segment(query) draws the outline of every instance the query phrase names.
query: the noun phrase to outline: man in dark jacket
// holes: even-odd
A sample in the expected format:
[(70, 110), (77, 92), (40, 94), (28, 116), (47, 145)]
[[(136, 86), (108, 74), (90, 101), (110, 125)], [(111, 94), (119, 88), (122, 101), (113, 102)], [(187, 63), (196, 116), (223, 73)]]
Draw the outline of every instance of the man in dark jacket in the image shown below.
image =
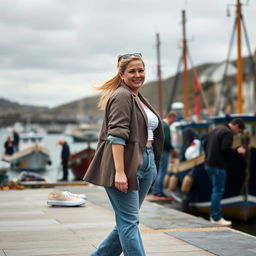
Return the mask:
[(160, 164), (158, 173), (154, 186), (154, 196), (165, 199), (170, 199), (163, 192), (163, 183), (168, 167), (170, 154), (175, 155), (177, 154), (177, 150), (173, 147), (171, 140), (171, 136), (170, 125), (174, 122), (176, 121), (177, 115), (175, 112), (169, 112), (166, 117), (162, 120), (162, 124), (164, 135), (164, 147), (161, 156)]
[(16, 130), (14, 128), (13, 130), (13, 140), (14, 148), (14, 152), (18, 152), (19, 151), (19, 147), (20, 137)]
[(12, 155), (14, 152), (14, 146), (13, 141), (11, 137), (12, 136), (8, 136), (4, 144), (5, 151), (5, 155)]
[(205, 168), (211, 180), (212, 184), (211, 204), (210, 215), (210, 221), (215, 224), (218, 224), (227, 226), (231, 225), (231, 221), (228, 221), (222, 218), (221, 209), (221, 199), (224, 192), (226, 180), (226, 169), (228, 164), (227, 160), (230, 153), (233, 149), (239, 154), (245, 154), (245, 149), (241, 146), (237, 148), (232, 149), (233, 141), (233, 136), (244, 131), (245, 126), (244, 123), (241, 119), (237, 118), (232, 120), (229, 124), (222, 126), (216, 128), (209, 132), (204, 146), (205, 152)]
[(62, 147), (61, 154), (61, 161), (63, 173), (63, 178), (60, 180), (58, 181), (67, 181), (68, 179), (68, 161), (70, 154), (70, 150), (69, 146), (66, 141), (61, 141), (63, 140), (59, 141), (59, 143)]

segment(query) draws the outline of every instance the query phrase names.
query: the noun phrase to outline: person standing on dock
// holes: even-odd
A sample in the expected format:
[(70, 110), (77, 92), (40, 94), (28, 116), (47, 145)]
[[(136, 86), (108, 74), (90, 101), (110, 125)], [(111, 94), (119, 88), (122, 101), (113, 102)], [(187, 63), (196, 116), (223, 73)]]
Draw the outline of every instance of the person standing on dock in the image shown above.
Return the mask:
[(8, 136), (4, 144), (5, 151), (5, 155), (12, 155), (14, 152), (14, 146), (13, 141), (11, 137), (12, 136)]
[(139, 210), (156, 177), (163, 145), (163, 134), (161, 120), (156, 112), (138, 91), (143, 84), (145, 79), (145, 67), (144, 62), (140, 53), (127, 54), (119, 55), (117, 62), (118, 74), (98, 88), (103, 92), (99, 105), (105, 112), (103, 123), (96, 152), (92, 161), (84, 177), (85, 181), (104, 187), (115, 212), (116, 221), (116, 225), (109, 235), (91, 255), (96, 256), (103, 255), (107, 256), (120, 255), (123, 251), (124, 255), (146, 256), (138, 225), (139, 221)]
[(232, 150), (233, 140), (233, 136), (241, 132), (245, 129), (245, 125), (242, 119), (237, 118), (232, 120), (229, 124), (223, 126), (217, 127), (211, 131), (209, 133), (206, 140), (204, 145), (205, 153), (205, 169), (209, 176), (211, 180), (212, 184), (211, 205), (210, 212), (210, 220), (212, 223), (227, 226), (232, 225), (231, 221), (227, 221), (222, 217), (221, 208), (221, 202), (222, 196), (224, 192), (226, 180), (226, 168), (228, 164), (227, 160), (229, 155), (230, 151), (235, 150), (239, 154), (246, 154), (245, 148), (241, 146)]
[(67, 142), (63, 140), (61, 140), (57, 143), (62, 146), (61, 155), (61, 161), (63, 174), (63, 178), (60, 180), (58, 181), (68, 181), (68, 161), (70, 154), (70, 150), (69, 146)]
[(167, 115), (162, 121), (163, 130), (164, 134), (164, 147), (161, 156), (159, 171), (154, 185), (153, 192), (154, 196), (155, 196), (159, 198), (170, 199), (169, 197), (164, 194), (163, 190), (163, 186), (164, 178), (167, 172), (169, 162), (170, 154), (173, 156), (177, 155), (178, 151), (173, 147), (172, 142), (171, 135), (170, 126), (176, 121), (177, 115), (175, 112), (171, 111)]
[(13, 132), (13, 140), (14, 148), (14, 152), (18, 152), (19, 150), (20, 137), (18, 133), (14, 128), (12, 132)]

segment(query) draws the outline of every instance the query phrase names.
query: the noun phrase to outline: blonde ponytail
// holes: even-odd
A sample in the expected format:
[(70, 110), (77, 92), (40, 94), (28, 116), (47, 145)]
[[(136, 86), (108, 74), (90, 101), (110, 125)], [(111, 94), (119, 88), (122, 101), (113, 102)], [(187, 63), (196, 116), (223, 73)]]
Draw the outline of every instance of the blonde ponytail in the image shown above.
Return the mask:
[(98, 104), (98, 107), (102, 110), (104, 110), (109, 99), (115, 90), (120, 86), (121, 82), (121, 78), (119, 74), (119, 72), (116, 76), (109, 80), (99, 87), (96, 89), (102, 91), (102, 94), (100, 100)]

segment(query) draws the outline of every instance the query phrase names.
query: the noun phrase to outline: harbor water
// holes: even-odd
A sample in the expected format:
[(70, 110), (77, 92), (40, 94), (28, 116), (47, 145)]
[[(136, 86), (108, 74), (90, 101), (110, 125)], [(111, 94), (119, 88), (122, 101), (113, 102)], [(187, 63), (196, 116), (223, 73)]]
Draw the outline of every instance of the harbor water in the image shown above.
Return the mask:
[[(58, 140), (62, 139), (66, 140), (70, 147), (71, 153), (75, 153), (86, 148), (88, 146), (87, 143), (74, 143), (72, 137), (64, 134), (44, 134), (43, 145), (49, 150), (52, 164), (48, 166), (46, 170), (38, 173), (43, 177), (46, 178), (51, 182), (56, 182), (57, 180), (62, 178), (62, 172), (60, 164), (61, 162), (60, 156), (61, 152), (61, 146), (55, 144)], [(256, 236), (256, 218), (245, 222), (232, 220), (232, 228), (236, 229), (254, 236)], [(5, 129), (0, 129), (0, 154), (2, 155), (4, 151), (4, 142), (9, 134), (11, 136), (11, 132)], [(14, 179), (19, 178), (20, 172), (12, 170), (11, 169), (8, 173), (10, 179)], [(171, 208), (177, 208), (177, 204), (173, 203), (169, 201), (162, 202), (157, 202)], [(69, 170), (69, 181), (73, 181), (74, 177), (71, 170)], [(91, 146), (92, 148), (96, 148), (97, 143), (92, 143)], [(207, 219), (209, 216), (200, 216)]]
[[(49, 134), (45, 133), (43, 136), (43, 144), (49, 151), (50, 156), (51, 160), (51, 165), (48, 165), (46, 171), (36, 172), (43, 177), (48, 179), (51, 182), (56, 182), (57, 180), (62, 178), (61, 159), (61, 146), (56, 144), (60, 140), (64, 140), (68, 143), (70, 148), (71, 154), (78, 152), (83, 149), (87, 148), (88, 144), (80, 142), (81, 143), (74, 143), (72, 137), (64, 134)], [(11, 135), (11, 132), (5, 129), (0, 129), (0, 153), (2, 157), (4, 150), (4, 143), (8, 135)], [(8, 173), (10, 179), (17, 179), (20, 175), (20, 171), (10, 170)], [(69, 180), (72, 181), (74, 177), (71, 170), (69, 170)], [(90, 143), (92, 148), (96, 147), (96, 143)]]

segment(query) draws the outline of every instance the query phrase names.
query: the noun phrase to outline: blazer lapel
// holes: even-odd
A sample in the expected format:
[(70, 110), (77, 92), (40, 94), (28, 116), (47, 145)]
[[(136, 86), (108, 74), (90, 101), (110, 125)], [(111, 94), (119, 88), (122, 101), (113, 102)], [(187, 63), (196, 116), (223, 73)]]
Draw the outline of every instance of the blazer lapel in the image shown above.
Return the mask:
[[(121, 85), (121, 86), (125, 88), (131, 92), (134, 98), (137, 105), (143, 116), (147, 126), (148, 126), (148, 120), (147, 116), (143, 107), (136, 96), (128, 86), (122, 82)], [(141, 94), (139, 93), (138, 97), (140, 97), (141, 98), (143, 103), (145, 102), (145, 101)], [(147, 106), (148, 106), (148, 104), (144, 104)]]

